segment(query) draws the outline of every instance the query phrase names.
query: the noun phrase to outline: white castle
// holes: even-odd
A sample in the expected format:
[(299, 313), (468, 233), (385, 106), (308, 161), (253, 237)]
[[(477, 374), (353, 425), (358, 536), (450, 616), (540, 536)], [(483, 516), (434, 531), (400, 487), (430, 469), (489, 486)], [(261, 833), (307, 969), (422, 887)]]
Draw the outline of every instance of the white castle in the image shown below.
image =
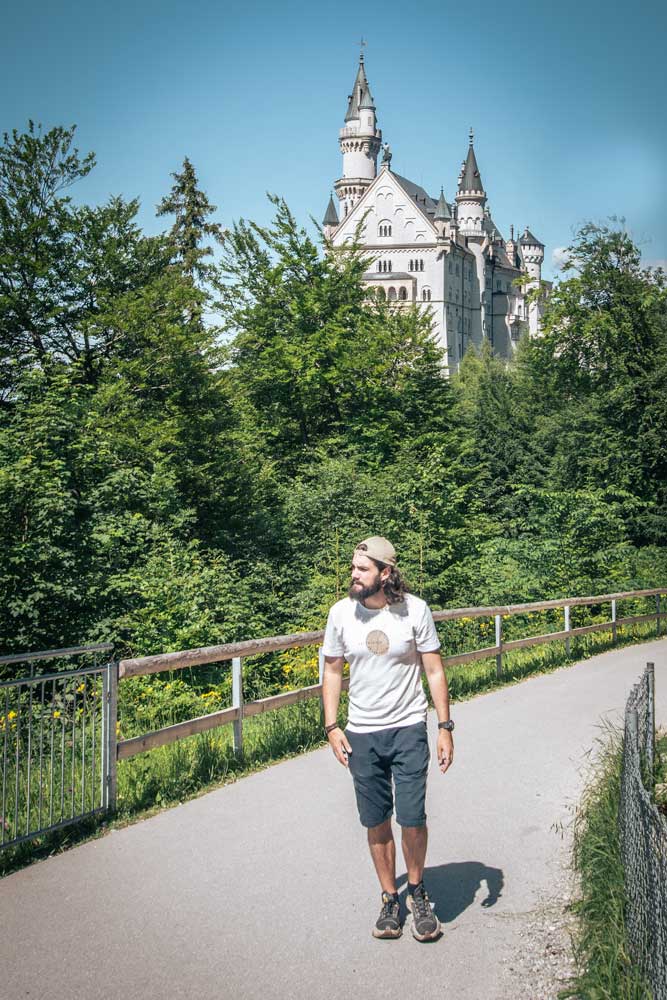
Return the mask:
[[(446, 353), (446, 365), (455, 370), (470, 343), (480, 347), (485, 337), (498, 355), (509, 357), (523, 332), (537, 334), (541, 309), (538, 301), (526, 302), (526, 292), (540, 284), (544, 246), (527, 228), (517, 240), (512, 227), (509, 241), (502, 238), (491, 217), (474, 150), (472, 128), (466, 158), (463, 162), (453, 203), (447, 203), (442, 187), (439, 197), (433, 198), (420, 186), (395, 173), (391, 167), (392, 154), (377, 125), (376, 109), (365, 71), (363, 52), (338, 141), (343, 158), (343, 176), (333, 184), (340, 205), (340, 215), (331, 196), (323, 222), (323, 231), (336, 247), (351, 240), (360, 225), (361, 243), (375, 262), (363, 279), (380, 296), (392, 301), (420, 304), (431, 310), (435, 335)], [(384, 155), (378, 172), (377, 162), (381, 147)]]

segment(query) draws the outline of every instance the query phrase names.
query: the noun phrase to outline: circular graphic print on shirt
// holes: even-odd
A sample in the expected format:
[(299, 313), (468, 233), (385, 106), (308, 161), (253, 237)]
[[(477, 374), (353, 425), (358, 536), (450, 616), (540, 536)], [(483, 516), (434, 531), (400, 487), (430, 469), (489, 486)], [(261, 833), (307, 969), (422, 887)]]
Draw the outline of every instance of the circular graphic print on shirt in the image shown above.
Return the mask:
[(377, 655), (381, 655), (387, 653), (389, 649), (389, 638), (382, 630), (373, 630), (367, 635), (366, 644), (369, 651)]

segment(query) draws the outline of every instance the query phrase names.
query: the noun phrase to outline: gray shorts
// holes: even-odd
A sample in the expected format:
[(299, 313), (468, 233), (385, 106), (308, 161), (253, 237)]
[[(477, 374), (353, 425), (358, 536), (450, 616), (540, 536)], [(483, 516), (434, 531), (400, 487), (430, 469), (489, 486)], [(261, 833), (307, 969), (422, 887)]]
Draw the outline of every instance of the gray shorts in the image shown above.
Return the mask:
[(426, 820), (425, 805), (426, 783), (430, 756), (426, 726), (421, 722), (413, 725), (364, 733), (345, 731), (352, 750), (349, 759), (349, 769), (352, 774), (360, 819), (363, 826), (369, 828), (380, 825), (392, 815), (394, 802), (392, 791), (392, 777), (395, 791), (396, 818), (399, 825), (409, 827), (425, 826)]

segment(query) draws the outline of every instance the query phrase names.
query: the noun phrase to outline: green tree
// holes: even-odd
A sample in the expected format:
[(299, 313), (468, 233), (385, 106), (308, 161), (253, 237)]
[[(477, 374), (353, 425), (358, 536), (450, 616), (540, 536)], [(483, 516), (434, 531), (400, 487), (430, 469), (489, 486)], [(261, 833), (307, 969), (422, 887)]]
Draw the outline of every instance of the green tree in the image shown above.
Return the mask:
[(186, 156), (183, 162), (183, 167), (181, 173), (171, 173), (174, 183), (169, 194), (165, 196), (157, 207), (157, 216), (174, 215), (175, 219), (168, 236), (179, 263), (191, 280), (206, 281), (211, 275), (213, 266), (204, 259), (213, 254), (213, 248), (203, 241), (210, 239), (219, 244), (224, 240), (224, 231), (220, 224), (208, 221), (208, 217), (217, 211), (217, 207), (209, 202), (207, 195), (198, 186), (198, 181), (194, 167)]
[(233, 378), (245, 398), (270, 456), (278, 460), (289, 474), (325, 440), (335, 439), (338, 447), (355, 446), (370, 459), (387, 460), (396, 450), (411, 418), (418, 421), (429, 404), (437, 407), (438, 391), (445, 384), (440, 352), (432, 340), (430, 318), (416, 309), (399, 309), (370, 299), (361, 279), (370, 262), (357, 243), (321, 254), (315, 242), (297, 224), (283, 200), (271, 198), (277, 209), (273, 225), (268, 228), (242, 222), (232, 228), (225, 242), (221, 306), (225, 327), (233, 336), (231, 354)]

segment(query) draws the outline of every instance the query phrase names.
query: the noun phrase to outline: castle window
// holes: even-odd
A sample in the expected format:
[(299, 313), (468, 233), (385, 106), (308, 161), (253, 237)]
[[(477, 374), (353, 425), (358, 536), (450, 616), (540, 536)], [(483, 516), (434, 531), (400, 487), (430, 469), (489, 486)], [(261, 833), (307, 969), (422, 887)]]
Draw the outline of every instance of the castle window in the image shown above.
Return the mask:
[(413, 262), (411, 258), (409, 261), (408, 269), (411, 273), (413, 270)]
[(419, 265), (419, 269), (422, 273), (424, 269), (424, 261), (422, 260), (420, 260)]
[(401, 287), (399, 290), (398, 298), (403, 301), (407, 300), (407, 291), (405, 287)]
[(376, 290), (376, 298), (380, 300), (385, 300), (386, 298), (386, 294), (384, 288), (380, 287), (379, 286)]
[(431, 290), (425, 287), (422, 291), (422, 300), (425, 301), (431, 301)]
[(379, 237), (390, 237), (392, 234), (392, 227), (390, 223), (386, 221), (384, 221), (379, 224), (378, 229), (378, 233)]
[(389, 301), (395, 301), (397, 297), (396, 290), (393, 286), (389, 288), (388, 293), (388, 297)]

